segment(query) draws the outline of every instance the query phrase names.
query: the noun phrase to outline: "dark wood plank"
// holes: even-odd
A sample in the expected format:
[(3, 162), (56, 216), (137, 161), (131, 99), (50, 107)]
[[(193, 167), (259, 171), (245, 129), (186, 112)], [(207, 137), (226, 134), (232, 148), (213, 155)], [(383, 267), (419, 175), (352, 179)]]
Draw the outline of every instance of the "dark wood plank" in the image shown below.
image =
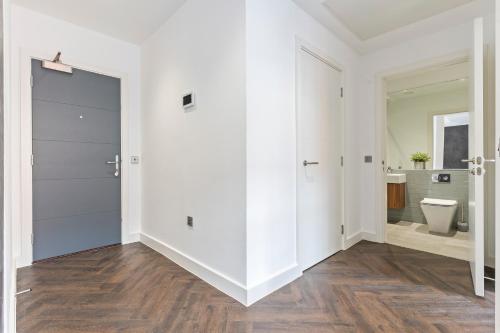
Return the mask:
[(396, 184), (388, 183), (387, 186), (387, 208), (392, 209), (401, 209), (405, 208), (406, 204), (406, 184)]
[(489, 288), (484, 299), (474, 296), (467, 262), (384, 244), (377, 244), (363, 241), (347, 251), (340, 253), (305, 272), (304, 276), (248, 308), (243, 306), (152, 250), (139, 243), (105, 249), (97, 252), (80, 254), (34, 265), (19, 271), (18, 289), (34, 288), (32, 293), (18, 296), (18, 333), (69, 332), (177, 332), (315, 332), (494, 332), (494, 292)]

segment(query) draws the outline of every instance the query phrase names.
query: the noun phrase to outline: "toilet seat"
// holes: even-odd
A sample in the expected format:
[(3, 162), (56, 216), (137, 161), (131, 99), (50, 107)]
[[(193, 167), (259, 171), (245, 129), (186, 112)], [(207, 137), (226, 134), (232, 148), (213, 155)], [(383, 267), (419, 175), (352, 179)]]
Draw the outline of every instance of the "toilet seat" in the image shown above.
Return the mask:
[(458, 202), (455, 200), (434, 199), (430, 198), (424, 198), (421, 202), (422, 205), (437, 206), (449, 207), (458, 205)]

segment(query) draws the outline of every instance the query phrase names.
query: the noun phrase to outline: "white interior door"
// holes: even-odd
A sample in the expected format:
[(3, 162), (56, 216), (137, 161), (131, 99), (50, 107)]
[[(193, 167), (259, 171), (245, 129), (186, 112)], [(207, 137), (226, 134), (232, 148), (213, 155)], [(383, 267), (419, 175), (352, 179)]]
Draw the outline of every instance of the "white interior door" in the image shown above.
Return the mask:
[(297, 128), (298, 132), (298, 191), (297, 195), (298, 235), (298, 255), (299, 265), (304, 270), (316, 264), (341, 250), (342, 244), (342, 172), (341, 168), (342, 140), (341, 81), (341, 72), (326, 61), (302, 48), (299, 55)]
[(483, 130), (483, 64), (484, 60), (483, 55), (483, 23), (482, 19), (475, 19), (473, 26), (473, 46), (471, 54), (470, 80), (471, 94), (469, 137), (469, 152), (470, 156), (469, 165), (470, 169), (469, 180), (469, 227), (471, 243), (470, 266), (476, 295), (480, 296), (484, 296), (484, 185)]

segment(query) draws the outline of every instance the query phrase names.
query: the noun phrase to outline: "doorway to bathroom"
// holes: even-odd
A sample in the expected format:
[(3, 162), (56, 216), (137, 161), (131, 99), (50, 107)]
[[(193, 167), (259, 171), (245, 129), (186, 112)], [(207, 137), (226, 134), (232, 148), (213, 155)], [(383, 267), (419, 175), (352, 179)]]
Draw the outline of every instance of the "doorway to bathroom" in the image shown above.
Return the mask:
[(463, 260), (469, 260), (472, 243), (469, 236), (468, 223), (469, 181), (467, 160), (469, 155), (469, 99), (470, 82), (468, 73), (470, 64), (466, 57), (450, 63), (388, 78), (386, 82), (386, 109), (387, 129), (386, 152), (387, 209), (386, 242), (395, 245), (433, 253)]
[(377, 170), (379, 177), (380, 202), (377, 207), (380, 211), (379, 239), (393, 245), (450, 257), (470, 262), (472, 281), (477, 296), (484, 296), (484, 267), (490, 265), (488, 258), (493, 258), (494, 245), (488, 234), (493, 234), (493, 215), (489, 213), (495, 207), (490, 204), (492, 197), (488, 183), (493, 184), (491, 166), (483, 156), (495, 156), (491, 151), (490, 134), (493, 139), (493, 122), (488, 120), (493, 109), (488, 90), (492, 87), (489, 76), (483, 76), (491, 62), (487, 47), (483, 49), (482, 20), (475, 20), (471, 27), (470, 48), (458, 53), (426, 61), (384, 73), (379, 76), (378, 87), (379, 98), (378, 129), (381, 168)]

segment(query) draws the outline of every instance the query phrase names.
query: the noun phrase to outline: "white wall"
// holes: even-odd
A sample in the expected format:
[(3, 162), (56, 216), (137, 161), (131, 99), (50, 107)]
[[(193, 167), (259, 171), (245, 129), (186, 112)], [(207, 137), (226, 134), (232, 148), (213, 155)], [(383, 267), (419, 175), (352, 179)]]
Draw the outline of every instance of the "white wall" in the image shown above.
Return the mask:
[[(72, 61), (93, 68), (98, 68), (105, 71), (124, 73), (127, 77), (128, 85), (127, 90), (122, 92), (128, 98), (128, 146), (130, 155), (140, 155), (140, 50), (138, 46), (123, 42), (83, 28), (16, 6), (12, 6), (11, 17), (12, 26), (11, 45), (11, 90), (12, 112), (10, 122), (11, 135), (12, 201), (13, 205), (12, 218), (14, 225), (14, 235), (15, 253), (19, 258), (18, 265), (27, 265), (26, 259), (27, 243), (30, 239), (30, 235), (21, 235), (24, 230), (20, 225), (21, 216), (20, 169), (20, 130), (21, 123), (20, 86), (27, 83), (21, 81), (20, 71), (21, 61), (21, 54), (25, 52), (35, 55), (42, 54), (55, 54), (62, 50), (63, 60)], [(129, 194), (128, 211), (129, 225), (128, 236), (125, 241), (137, 240), (137, 236), (140, 230), (141, 209), (140, 204), (140, 167), (130, 165), (128, 189)], [(130, 156), (123, 156), (124, 161), (128, 161)]]
[(4, 147), (2, 160), (4, 164), (3, 175), (1, 175), (4, 186), (4, 192), (3, 197), (4, 201), (3, 208), (3, 254), (4, 258), (3, 265), (3, 287), (3, 297), (2, 312), (3, 332), (15, 332), (16, 322), (16, 315), (15, 311), (16, 305), (15, 293), (17, 288), (16, 283), (16, 267), (13, 250), (14, 245), (13, 238), (12, 199), (12, 184), (11, 145), (12, 140), (10, 124), (11, 111), (11, 98), (10, 94), (11, 88), (11, 70), (10, 66), (11, 56), (11, 5), (10, 0), (3, 0), (2, 16), (3, 30), (2, 42), (3, 62), (3, 103), (3, 123)]
[(296, 132), (295, 109), (295, 67), (296, 37), (300, 38), (343, 66), (345, 74), (346, 156), (345, 160), (346, 182), (346, 230), (349, 237), (358, 235), (361, 230), (360, 210), (358, 206), (361, 186), (357, 179), (361, 157), (359, 153), (358, 127), (359, 121), (357, 103), (359, 99), (357, 84), (359, 57), (354, 51), (289, 0), (246, 0), (247, 40), (247, 224), (248, 284), (250, 288), (260, 285), (271, 278), (292, 269), (297, 264), (296, 251)]
[[(164, 248), (182, 256), (180, 264), (188, 265), (186, 259), (203, 268), (202, 277), (212, 282), (205, 274), (213, 273), (242, 288), (246, 285), (246, 271), (245, 234), (246, 212), (245, 79), (245, 11), (243, 0), (190, 0), (142, 45), (142, 109), (143, 139), (142, 143), (143, 213), (142, 233)], [(194, 90), (197, 102), (196, 109), (185, 113), (181, 104), (183, 92)], [(190, 229), (186, 224), (186, 216), (194, 216), (194, 228)]]

